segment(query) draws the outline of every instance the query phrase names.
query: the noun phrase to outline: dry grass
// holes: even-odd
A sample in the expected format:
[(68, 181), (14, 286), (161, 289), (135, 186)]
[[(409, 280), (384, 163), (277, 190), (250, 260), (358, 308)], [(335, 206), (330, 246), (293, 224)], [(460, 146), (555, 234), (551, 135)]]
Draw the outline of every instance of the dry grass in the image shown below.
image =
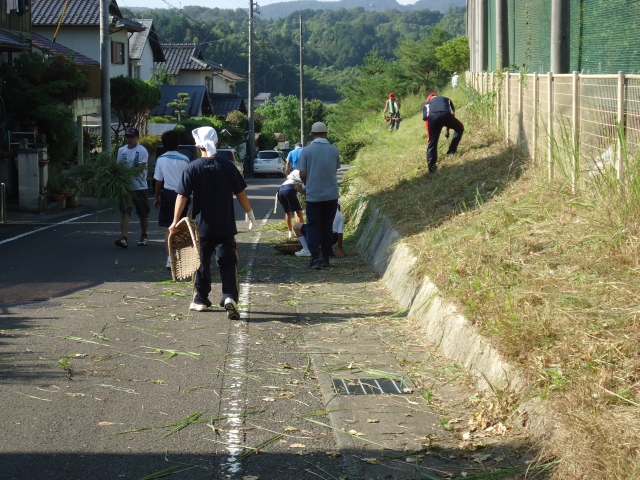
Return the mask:
[[(391, 134), (378, 127), (376, 143), (360, 152), (352, 175), (359, 187), (390, 217), (418, 258), (418, 274), (427, 274), (441, 289), (443, 294), (458, 301), (468, 316), (505, 356), (518, 364), (534, 393), (542, 398), (559, 423), (553, 434), (546, 439), (546, 454), (560, 458), (554, 478), (600, 478), (623, 479), (640, 478), (640, 459), (635, 445), (640, 429), (640, 357), (637, 350), (640, 343), (640, 204), (633, 180), (640, 178), (631, 168), (631, 187), (623, 193), (606, 171), (576, 195), (570, 195), (563, 182), (547, 183), (544, 170), (504, 145), (498, 132), (488, 126), (481, 109), (464, 98), (455, 98), (460, 117), (467, 127), (458, 158), (444, 160), (436, 177), (426, 174), (424, 126), (419, 116), (403, 121), (400, 131)], [(446, 148), (446, 140), (441, 140), (441, 159)]]

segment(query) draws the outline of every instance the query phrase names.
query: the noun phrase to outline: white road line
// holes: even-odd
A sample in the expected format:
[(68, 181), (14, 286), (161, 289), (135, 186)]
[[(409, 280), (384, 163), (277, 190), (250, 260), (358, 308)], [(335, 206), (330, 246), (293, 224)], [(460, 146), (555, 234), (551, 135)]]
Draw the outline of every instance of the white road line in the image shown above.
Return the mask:
[(111, 209), (105, 209), (100, 211), (87, 214), (76, 217), (54, 224), (31, 231), (0, 241), (0, 245), (13, 241), (32, 234), (36, 233), (68, 223), (84, 218), (89, 216), (98, 214), (106, 211)]
[[(226, 450), (230, 456), (221, 465), (227, 476), (225, 477), (230, 478), (241, 471), (241, 462), (237, 459), (245, 450), (240, 446), (243, 442), (243, 435), (241, 429), (244, 420), (239, 416), (244, 412), (246, 400), (243, 390), (245, 377), (241, 376), (225, 377), (224, 387), (229, 390), (228, 399), (221, 409), (221, 415), (231, 417), (226, 420), (227, 427), (222, 434), (223, 440), (227, 445)], [(258, 232), (254, 236), (250, 243), (251, 251), (246, 267), (245, 281), (240, 284), (239, 299), (240, 323), (236, 328), (236, 334), (232, 336), (232, 344), (228, 350), (232, 356), (227, 367), (244, 375), (247, 361), (246, 356), (248, 348), (249, 337), (246, 331), (250, 308), (251, 292), (251, 282), (256, 251), (262, 234)], [(270, 208), (259, 224), (264, 225), (269, 220), (272, 211)]]

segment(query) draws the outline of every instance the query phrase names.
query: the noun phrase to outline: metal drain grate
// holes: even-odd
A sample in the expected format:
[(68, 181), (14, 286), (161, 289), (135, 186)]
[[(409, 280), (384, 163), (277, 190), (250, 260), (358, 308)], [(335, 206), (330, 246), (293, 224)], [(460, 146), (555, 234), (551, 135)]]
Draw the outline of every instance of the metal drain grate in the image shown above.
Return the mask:
[(402, 381), (392, 379), (383, 378), (379, 379), (332, 379), (333, 385), (335, 390), (338, 395), (362, 395), (391, 394), (397, 395), (404, 394), (409, 394), (413, 391), (411, 387)]
[(33, 310), (45, 308), (51, 308), (61, 306), (61, 303), (59, 302), (48, 300), (39, 300), (37, 301), (30, 301), (10, 303), (0, 303), (0, 309), (22, 309)]

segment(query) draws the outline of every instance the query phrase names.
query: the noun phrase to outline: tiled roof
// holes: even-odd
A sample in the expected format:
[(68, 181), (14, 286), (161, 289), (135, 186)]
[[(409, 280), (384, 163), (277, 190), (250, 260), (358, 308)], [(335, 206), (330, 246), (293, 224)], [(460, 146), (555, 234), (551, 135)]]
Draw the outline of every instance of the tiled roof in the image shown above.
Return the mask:
[(0, 34), (0, 51), (3, 51), (3, 47), (7, 48), (13, 51), (14, 50), (28, 49), (30, 47), (27, 43), (16, 40), (7, 35)]
[(233, 93), (222, 94), (218, 93), (209, 94), (211, 102), (212, 114), (216, 116), (221, 116), (225, 117), (232, 111), (238, 110), (246, 114), (247, 110), (243, 98), (237, 94)]
[(189, 102), (185, 109), (188, 117), (198, 116), (200, 110), (203, 115), (211, 113), (211, 109), (206, 92), (205, 86), (171, 85), (160, 85), (161, 93), (161, 99), (159, 105), (151, 111), (151, 116), (156, 116), (173, 115), (174, 109), (166, 106), (166, 104), (173, 101), (177, 98), (179, 93), (189, 93)]
[(196, 48), (196, 44), (162, 44), (162, 48), (166, 59), (167, 73), (174, 75), (178, 74), (180, 70), (197, 70), (202, 71), (211, 70), (215, 71), (222, 70), (221, 66), (212, 62), (205, 60), (200, 50)]
[(230, 80), (239, 81), (244, 81), (244, 78), (232, 72), (225, 70), (221, 70), (223, 71), (218, 74)]
[(70, 49), (58, 43), (54, 43), (50, 40), (38, 34), (34, 33), (32, 35), (32, 44), (34, 48), (41, 50), (45, 48), (50, 50), (52, 54), (61, 54), (66, 55), (70, 52), (73, 57), (75, 65), (81, 65), (100, 66), (100, 63), (92, 59)]
[(138, 60), (141, 58), (145, 45), (148, 40), (153, 53), (153, 62), (164, 62), (165, 60), (164, 54), (157, 37), (152, 19), (137, 19), (136, 21), (145, 27), (145, 31), (134, 32), (129, 39), (129, 57), (134, 60)]
[[(99, 25), (100, 13), (100, 0), (70, 0), (64, 18), (63, 25)], [(38, 26), (53, 25), (57, 25), (67, 0), (32, 0), (32, 24)], [(110, 14), (122, 19), (122, 14), (115, 0), (111, 0), (109, 7)]]

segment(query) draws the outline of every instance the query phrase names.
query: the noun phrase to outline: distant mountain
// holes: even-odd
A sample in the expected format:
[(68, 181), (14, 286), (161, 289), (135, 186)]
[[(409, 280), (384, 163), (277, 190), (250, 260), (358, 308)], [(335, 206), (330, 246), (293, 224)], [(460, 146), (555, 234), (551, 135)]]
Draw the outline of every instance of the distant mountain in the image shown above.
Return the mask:
[(269, 19), (286, 17), (294, 12), (307, 9), (318, 10), (338, 10), (342, 8), (349, 9), (361, 7), (368, 11), (374, 11), (383, 12), (388, 9), (395, 9), (399, 11), (429, 10), (445, 12), (450, 7), (462, 7), (466, 6), (466, 0), (419, 0), (414, 4), (406, 5), (402, 5), (395, 0), (351, 0), (329, 1), (307, 0), (296, 0), (292, 1), (275, 3), (260, 7), (260, 11), (262, 16)]

